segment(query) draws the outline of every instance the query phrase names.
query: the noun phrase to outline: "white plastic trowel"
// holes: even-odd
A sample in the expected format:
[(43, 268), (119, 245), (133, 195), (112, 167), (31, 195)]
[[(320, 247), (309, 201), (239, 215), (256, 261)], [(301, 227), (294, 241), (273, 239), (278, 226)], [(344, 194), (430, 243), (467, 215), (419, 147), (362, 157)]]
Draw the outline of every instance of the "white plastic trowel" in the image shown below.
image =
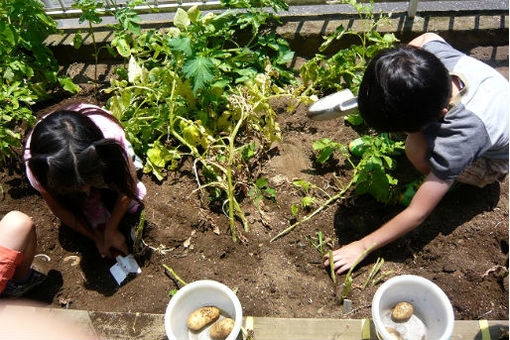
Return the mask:
[(124, 256), (120, 255), (116, 256), (117, 263), (113, 265), (110, 269), (110, 271), (116, 281), (120, 285), (125, 280), (128, 275), (132, 273), (135, 274), (141, 274), (141, 269), (134, 258), (132, 254), (128, 254), (130, 255)]
[(348, 88), (327, 96), (320, 99), (311, 105), (308, 110), (307, 116), (314, 120), (328, 120), (348, 115), (356, 110), (358, 106), (357, 99)]

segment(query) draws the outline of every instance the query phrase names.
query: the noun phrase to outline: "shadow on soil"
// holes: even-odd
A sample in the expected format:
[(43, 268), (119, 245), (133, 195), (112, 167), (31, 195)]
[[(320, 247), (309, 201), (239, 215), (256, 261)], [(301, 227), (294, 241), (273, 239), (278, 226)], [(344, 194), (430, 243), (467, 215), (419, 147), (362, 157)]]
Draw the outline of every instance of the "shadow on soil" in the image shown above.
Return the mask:
[[(482, 188), (461, 184), (454, 191), (447, 194), (434, 211), (421, 226), (400, 239), (395, 241), (370, 255), (367, 259), (368, 264), (374, 262), (380, 255), (386, 260), (397, 262), (403, 262), (415, 252), (419, 251), (440, 234), (447, 235), (451, 233), (459, 226), (467, 222), (477, 215), (485, 211), (493, 210), (499, 202), (500, 194), (500, 183), (494, 183)], [(346, 245), (363, 237), (381, 226), (404, 209), (403, 207), (389, 206), (376, 202), (373, 198), (366, 196), (357, 197), (354, 204), (347, 206), (342, 206), (336, 211), (334, 220), (335, 232), (341, 245)]]
[[(91, 240), (68, 227), (62, 224), (59, 229), (59, 242), (64, 249), (70, 252), (79, 252), (81, 255), (80, 265), (85, 277), (84, 287), (90, 290), (94, 290), (105, 296), (112, 296), (120, 288), (110, 273), (110, 267), (114, 265), (116, 261), (112, 259), (102, 258), (97, 249), (96, 245)], [(140, 218), (140, 213), (126, 215), (121, 222), (119, 229), (123, 234), (127, 241), (130, 239), (130, 229), (137, 224)], [(132, 252), (132, 242), (128, 242), (129, 251)], [(122, 284), (128, 283), (130, 277), (128, 277)], [(139, 259), (139, 264), (142, 265)]]

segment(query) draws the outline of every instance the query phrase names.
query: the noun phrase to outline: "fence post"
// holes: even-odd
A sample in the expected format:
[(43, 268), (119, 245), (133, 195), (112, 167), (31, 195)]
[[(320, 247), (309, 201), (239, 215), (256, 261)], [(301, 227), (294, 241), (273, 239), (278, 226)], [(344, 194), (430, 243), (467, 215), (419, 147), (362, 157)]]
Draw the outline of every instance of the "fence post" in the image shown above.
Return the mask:
[(419, 0), (411, 0), (409, 1), (408, 16), (411, 20), (412, 19), (415, 17), (417, 11), (417, 7), (418, 3)]
[(62, 9), (63, 12), (66, 12), (66, 8), (62, 0), (58, 0)]

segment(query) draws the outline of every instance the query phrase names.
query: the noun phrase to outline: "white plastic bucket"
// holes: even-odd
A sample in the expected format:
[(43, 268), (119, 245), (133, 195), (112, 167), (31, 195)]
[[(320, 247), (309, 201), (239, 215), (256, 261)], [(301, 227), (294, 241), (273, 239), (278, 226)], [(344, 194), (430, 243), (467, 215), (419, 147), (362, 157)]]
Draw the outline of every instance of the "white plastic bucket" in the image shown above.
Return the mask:
[(208, 329), (210, 325), (198, 333), (191, 332), (187, 326), (187, 319), (190, 314), (201, 307), (212, 306), (219, 308), (221, 312), (234, 320), (234, 327), (230, 334), (225, 340), (235, 340), (240, 332), (242, 323), (242, 308), (239, 300), (232, 290), (225, 285), (219, 282), (211, 280), (200, 280), (186, 285), (177, 292), (171, 299), (166, 310), (164, 321), (166, 333), (169, 340), (177, 340), (210, 339)]
[(454, 316), (453, 309), (449, 300), (445, 293), (434, 283), (422, 277), (413, 275), (403, 275), (394, 277), (383, 284), (376, 292), (372, 301), (372, 317), (379, 339), (384, 340), (390, 340), (395, 338), (385, 329), (389, 326), (383, 323), (383, 315), (393, 308), (397, 303), (405, 301), (411, 303), (414, 308), (414, 314), (422, 321), (425, 326), (427, 340), (446, 340), (450, 338), (452, 334), (454, 325)]

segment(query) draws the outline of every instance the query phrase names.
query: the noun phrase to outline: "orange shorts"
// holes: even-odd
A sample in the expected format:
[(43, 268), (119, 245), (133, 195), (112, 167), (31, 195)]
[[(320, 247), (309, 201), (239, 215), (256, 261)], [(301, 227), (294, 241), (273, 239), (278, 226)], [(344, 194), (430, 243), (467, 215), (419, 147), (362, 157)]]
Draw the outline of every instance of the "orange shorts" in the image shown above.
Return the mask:
[(22, 263), (23, 257), (23, 253), (19, 252), (19, 251), (0, 246), (0, 293), (4, 290), (7, 283), (13, 276), (17, 266)]

